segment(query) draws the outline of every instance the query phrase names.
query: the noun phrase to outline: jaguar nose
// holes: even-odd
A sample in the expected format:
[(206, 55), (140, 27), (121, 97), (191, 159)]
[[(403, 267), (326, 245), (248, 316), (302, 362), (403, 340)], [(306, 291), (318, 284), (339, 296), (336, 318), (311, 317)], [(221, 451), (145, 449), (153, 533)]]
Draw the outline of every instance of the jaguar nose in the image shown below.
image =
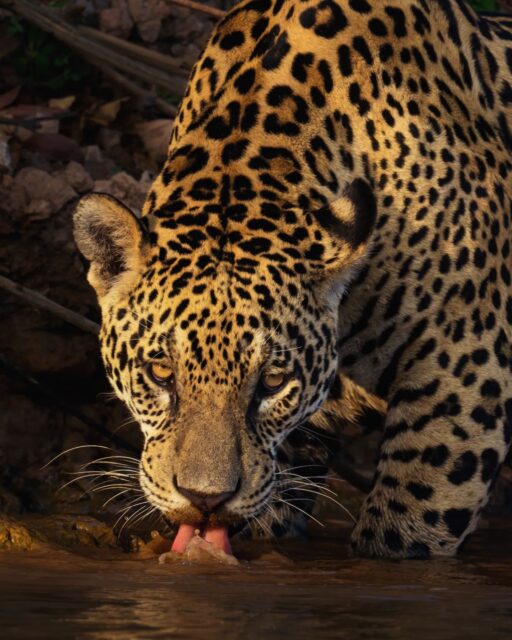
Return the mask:
[(210, 493), (200, 492), (176, 485), (178, 491), (203, 513), (208, 513), (213, 511), (218, 508), (232, 498), (236, 492), (236, 490), (217, 493)]

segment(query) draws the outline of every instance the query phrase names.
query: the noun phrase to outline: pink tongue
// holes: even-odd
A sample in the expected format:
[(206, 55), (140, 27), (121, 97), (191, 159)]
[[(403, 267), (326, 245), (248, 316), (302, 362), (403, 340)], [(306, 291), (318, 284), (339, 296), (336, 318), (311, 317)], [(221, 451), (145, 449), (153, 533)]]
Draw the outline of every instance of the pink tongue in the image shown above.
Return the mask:
[(189, 541), (193, 538), (196, 527), (192, 525), (182, 524), (180, 526), (172, 546), (172, 551), (183, 553)]
[[(228, 532), (226, 527), (219, 527), (215, 528), (207, 528), (202, 536), (206, 542), (223, 551), (228, 555), (232, 555), (232, 550), (229, 539)], [(187, 524), (182, 524), (179, 528), (172, 546), (172, 551), (183, 553), (185, 550), (187, 545), (193, 537), (197, 528), (196, 526)]]
[(205, 540), (210, 543), (215, 547), (222, 550), (228, 555), (232, 555), (232, 550), (229, 539), (227, 527), (220, 527), (218, 528), (210, 528), (206, 530), (204, 537)]

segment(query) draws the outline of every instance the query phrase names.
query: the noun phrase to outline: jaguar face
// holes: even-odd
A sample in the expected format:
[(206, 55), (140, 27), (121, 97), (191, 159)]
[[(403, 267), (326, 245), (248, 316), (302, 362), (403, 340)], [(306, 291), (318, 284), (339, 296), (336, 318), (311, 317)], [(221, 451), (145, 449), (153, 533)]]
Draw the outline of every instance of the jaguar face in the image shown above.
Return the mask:
[(336, 368), (336, 314), (326, 307), (323, 313), (315, 304), (312, 293), (295, 285), (288, 287), (284, 300), (267, 300), (264, 313), (258, 296), (241, 296), (233, 284), (234, 275), (222, 270), (203, 287), (198, 273), (182, 296), (169, 297), (170, 287), (164, 286), (156, 298), (143, 293), (154, 291), (153, 274), (149, 268), (134, 289), (103, 309), (101, 348), (108, 375), (117, 394), (128, 406), (141, 427), (145, 440), (140, 469), (140, 481), (148, 499), (174, 522), (200, 522), (207, 512), (216, 524), (236, 524), (261, 512), (273, 494), (276, 450), (286, 435), (319, 407), (328, 391)]
[[(306, 252), (298, 274), (290, 264), (276, 265), (276, 261), (249, 255), (246, 249), (233, 246), (228, 260), (216, 260), (214, 252), (196, 251), (186, 257), (165, 253), (147, 232), (147, 225), (111, 197), (95, 195), (84, 198), (75, 213), (75, 236), (83, 255), (91, 261), (89, 280), (96, 289), (102, 311), (101, 349), (107, 372), (113, 386), (141, 426), (145, 439), (140, 468), (140, 482), (148, 500), (176, 523), (198, 523), (207, 518), (211, 526), (240, 525), (270, 506), (275, 497), (277, 449), (287, 435), (318, 409), (326, 397), (336, 371), (337, 304), (342, 286), (338, 269), (320, 278), (312, 253)], [(326, 234), (324, 247), (334, 255), (335, 240)], [(355, 200), (346, 197), (343, 206), (355, 214)], [(351, 255), (363, 254), (363, 248), (356, 248)], [(350, 253), (345, 245), (339, 249), (344, 255)], [(323, 240), (317, 231), (315, 241)]]

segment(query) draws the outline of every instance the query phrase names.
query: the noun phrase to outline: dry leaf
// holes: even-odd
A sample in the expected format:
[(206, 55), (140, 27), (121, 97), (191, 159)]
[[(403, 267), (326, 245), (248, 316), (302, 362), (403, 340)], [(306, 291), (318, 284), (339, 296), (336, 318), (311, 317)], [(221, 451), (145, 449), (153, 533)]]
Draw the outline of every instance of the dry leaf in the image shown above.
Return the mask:
[(69, 110), (75, 101), (77, 96), (71, 95), (66, 97), (50, 99), (47, 105), (51, 108), (60, 110), (65, 111)]
[(117, 117), (122, 103), (128, 99), (127, 97), (108, 102), (96, 108), (93, 112), (89, 113), (86, 117), (90, 120), (104, 126), (110, 125)]
[(21, 88), (21, 85), (20, 85), (0, 95), (0, 110), (4, 109), (12, 104), (17, 98)]

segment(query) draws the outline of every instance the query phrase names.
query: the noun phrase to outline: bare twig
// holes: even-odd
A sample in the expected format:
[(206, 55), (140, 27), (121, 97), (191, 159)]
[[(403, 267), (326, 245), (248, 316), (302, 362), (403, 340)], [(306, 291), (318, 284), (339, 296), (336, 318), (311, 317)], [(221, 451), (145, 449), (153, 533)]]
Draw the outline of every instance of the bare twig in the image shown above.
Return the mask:
[(214, 17), (219, 18), (223, 17), (226, 13), (226, 12), (216, 8), (208, 6), (196, 1), (192, 0), (167, 0), (170, 4), (174, 4), (180, 6), (194, 10), (210, 15)]
[(49, 116), (42, 116), (22, 118), (10, 118), (0, 117), (0, 125), (19, 126), (31, 130), (37, 130), (38, 126), (38, 123), (46, 121), (60, 120), (73, 117), (77, 117), (78, 114), (71, 112), (64, 113), (56, 114)]
[(99, 331), (99, 325), (79, 314), (49, 299), (38, 292), (20, 285), (5, 277), (0, 275), (0, 287), (24, 300), (34, 306), (45, 310), (59, 317), (69, 323), (84, 331), (97, 335)]

